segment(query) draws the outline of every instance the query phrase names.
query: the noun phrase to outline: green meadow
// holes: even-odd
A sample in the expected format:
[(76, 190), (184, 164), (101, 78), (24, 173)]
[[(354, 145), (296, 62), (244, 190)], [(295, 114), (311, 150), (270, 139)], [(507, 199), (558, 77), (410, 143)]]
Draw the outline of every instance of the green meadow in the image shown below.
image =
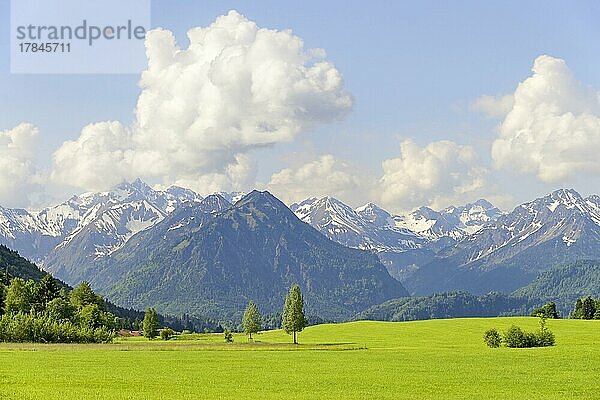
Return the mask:
[(235, 334), (233, 344), (224, 343), (222, 334), (184, 335), (170, 341), (151, 341), (141, 338), (118, 339), (109, 345), (0, 344), (0, 399), (205, 399), (225, 398), (248, 399), (509, 399), (600, 399), (600, 321), (572, 320), (550, 320), (549, 326), (556, 336), (556, 346), (547, 348), (513, 349), (506, 348), (490, 349), (483, 344), (482, 335), (487, 328), (495, 327), (502, 331), (514, 323), (528, 330), (537, 329), (538, 320), (534, 318), (476, 318), (393, 323), (387, 322), (359, 322), (309, 327), (299, 334), (300, 345), (290, 345), (291, 338), (280, 330), (256, 334), (252, 344), (241, 334)]

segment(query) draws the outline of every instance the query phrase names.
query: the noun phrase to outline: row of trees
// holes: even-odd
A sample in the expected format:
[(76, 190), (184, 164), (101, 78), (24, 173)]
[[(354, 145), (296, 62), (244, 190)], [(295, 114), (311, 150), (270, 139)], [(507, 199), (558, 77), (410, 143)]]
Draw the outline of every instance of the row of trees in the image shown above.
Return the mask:
[[(297, 345), (297, 333), (302, 331), (308, 325), (308, 321), (305, 315), (304, 308), (304, 300), (299, 286), (294, 283), (286, 296), (281, 319), (281, 325), (283, 330), (287, 333), (293, 335), (293, 342)], [(169, 340), (175, 332), (168, 328), (159, 329), (159, 321), (157, 311), (153, 308), (148, 308), (145, 312), (144, 319), (142, 323), (143, 331), (144, 336), (150, 339), (154, 339), (160, 335), (162, 339)], [(263, 318), (257, 305), (253, 301), (249, 301), (242, 318), (242, 328), (244, 333), (248, 335), (249, 340), (253, 340), (252, 335), (260, 331), (263, 325)], [(233, 342), (233, 337), (232, 332), (226, 329), (224, 332), (225, 342)]]
[[(300, 288), (298, 284), (293, 284), (288, 293), (285, 299), (282, 317), (282, 329), (287, 333), (293, 335), (293, 343), (297, 345), (297, 333), (302, 331), (308, 324), (304, 309), (304, 300)], [(249, 336), (249, 340), (252, 340), (252, 334), (256, 333), (261, 329), (262, 323), (262, 317), (258, 308), (254, 302), (250, 301), (244, 313), (242, 320), (243, 331)], [(231, 335), (226, 335), (226, 341), (232, 340)]]
[(600, 300), (588, 296), (588, 297), (577, 300), (573, 311), (570, 316), (571, 318), (580, 319), (600, 319)]
[(118, 321), (114, 315), (106, 311), (104, 301), (100, 296), (94, 293), (88, 282), (83, 282), (71, 291), (61, 288), (58, 282), (51, 275), (46, 275), (37, 283), (32, 280), (26, 280), (19, 278), (13, 278), (0, 284), (0, 341), (9, 342), (108, 342), (112, 340)]
[[(573, 311), (569, 314), (569, 318), (578, 319), (584, 319), (588, 320), (595, 319), (600, 319), (600, 300), (590, 296), (578, 299), (575, 304)], [(553, 319), (559, 318), (559, 313), (556, 304), (553, 302), (549, 302), (543, 306), (535, 309), (530, 316), (538, 316)]]

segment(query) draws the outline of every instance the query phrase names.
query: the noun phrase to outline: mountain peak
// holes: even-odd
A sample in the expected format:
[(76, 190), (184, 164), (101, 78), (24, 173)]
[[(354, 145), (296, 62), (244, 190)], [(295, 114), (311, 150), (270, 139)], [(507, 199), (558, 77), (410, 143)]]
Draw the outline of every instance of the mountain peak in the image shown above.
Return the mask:
[(492, 203), (485, 199), (479, 199), (473, 203), (473, 205), (480, 206), (487, 210), (495, 209), (496, 208)]
[(154, 192), (152, 188), (139, 178), (131, 182), (124, 181), (116, 186), (109, 192), (117, 192), (121, 191), (133, 193), (138, 193), (144, 195)]
[(580, 206), (584, 203), (584, 199), (582, 197), (578, 192), (573, 189), (559, 189), (554, 191), (550, 194), (535, 201), (544, 203), (553, 213), (559, 206), (563, 206), (569, 209)]
[(331, 208), (336, 209), (342, 208), (342, 209), (346, 210), (350, 210), (354, 211), (347, 205), (341, 201), (334, 197), (330, 196), (325, 196), (318, 201), (322, 202), (326, 208), (331, 209)]
[(149, 188), (149, 187), (142, 179), (138, 177), (131, 183), (131, 185), (138, 188), (144, 188), (142, 189)]
[(212, 194), (203, 199), (198, 205), (202, 211), (212, 213), (224, 211), (233, 205), (222, 196), (218, 194)]
[(372, 202), (369, 202), (364, 205), (355, 209), (355, 212), (364, 219), (371, 223), (375, 224), (377, 226), (393, 225), (393, 221), (390, 213), (385, 210)]
[(567, 202), (577, 202), (582, 200), (581, 196), (578, 192), (573, 189), (567, 188), (564, 188), (553, 191), (550, 195), (551, 199), (559, 200)]
[(283, 203), (268, 191), (262, 191), (254, 190), (244, 196), (237, 202), (235, 203), (235, 207), (242, 206), (249, 204), (258, 205), (269, 205), (277, 207), (283, 206), (287, 208)]

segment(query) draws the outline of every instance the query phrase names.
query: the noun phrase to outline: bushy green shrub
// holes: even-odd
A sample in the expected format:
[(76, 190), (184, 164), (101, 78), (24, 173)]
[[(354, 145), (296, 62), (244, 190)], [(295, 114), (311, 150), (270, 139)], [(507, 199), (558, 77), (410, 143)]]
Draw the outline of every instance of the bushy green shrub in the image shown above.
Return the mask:
[(554, 346), (555, 342), (555, 337), (553, 333), (551, 331), (547, 330), (548, 331), (540, 331), (535, 334), (536, 335), (537, 347), (543, 347)]
[(492, 348), (496, 348), (500, 347), (502, 342), (502, 338), (499, 332), (494, 328), (487, 330), (484, 334), (484, 341), (488, 347)]
[(169, 328), (165, 328), (160, 331), (160, 336), (162, 340), (169, 340), (175, 336), (175, 331)]
[(234, 341), (232, 333), (228, 330), (226, 329), (224, 332), (224, 338), (225, 342), (230, 343)]
[(523, 331), (520, 327), (513, 325), (505, 332), (503, 338), (505, 343), (507, 347), (514, 348), (519, 348), (534, 347), (535, 337), (533, 334)]
[(547, 328), (546, 323), (546, 318), (542, 317), (540, 320), (540, 330), (536, 334), (537, 345), (541, 347), (552, 346), (555, 344), (555, 337), (553, 333)]
[(540, 329), (536, 332), (530, 332), (524, 331), (517, 326), (513, 325), (506, 331), (503, 337), (503, 340), (507, 347), (514, 348), (543, 347), (555, 345), (555, 335), (546, 327), (546, 318), (542, 317), (540, 319)]

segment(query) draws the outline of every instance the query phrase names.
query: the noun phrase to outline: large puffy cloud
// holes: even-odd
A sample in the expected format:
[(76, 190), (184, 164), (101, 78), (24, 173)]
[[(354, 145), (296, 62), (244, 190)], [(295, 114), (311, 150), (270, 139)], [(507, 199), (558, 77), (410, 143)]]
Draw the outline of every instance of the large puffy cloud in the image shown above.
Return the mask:
[(514, 105), (499, 128), (499, 136), (493, 144), (492, 155), (495, 166), (506, 169), (515, 169), (521, 172), (533, 174), (545, 182), (559, 182), (575, 176), (579, 173), (600, 173), (600, 159), (597, 154), (600, 147), (600, 100), (599, 93), (584, 86), (576, 80), (564, 60), (544, 55), (536, 59), (533, 66), (533, 75), (520, 84), (514, 94)]
[(57, 181), (89, 189), (109, 186), (119, 180), (136, 176), (161, 178), (164, 182), (190, 181), (194, 190), (205, 191), (206, 185), (236, 187), (244, 184), (254, 170), (246, 155), (253, 149), (291, 140), (316, 124), (336, 120), (349, 111), (352, 105), (352, 96), (345, 90), (341, 75), (335, 67), (324, 59), (324, 50), (305, 49), (302, 40), (288, 31), (279, 31), (261, 28), (234, 10), (207, 27), (191, 29), (188, 33), (189, 45), (186, 49), (178, 48), (172, 32), (160, 29), (149, 32), (146, 38), (148, 69), (143, 72), (140, 82), (142, 90), (137, 103), (133, 127), (125, 127), (113, 122), (93, 124), (85, 128), (77, 140), (65, 143), (55, 154), (53, 176)]
[(35, 158), (39, 137), (38, 129), (32, 125), (27, 123), (22, 123), (11, 130), (0, 131), (0, 204), (7, 206), (21, 207), (29, 205), (30, 196), (40, 180), (35, 167)]
[(330, 154), (321, 156), (317, 159), (294, 168), (286, 168), (272, 175), (267, 188), (281, 199), (289, 204), (303, 200), (309, 197), (333, 196), (352, 203), (358, 203), (365, 200), (369, 193), (368, 184), (369, 180), (354, 167)]
[(53, 155), (54, 163), (53, 178), (58, 181), (91, 190), (100, 190), (117, 184), (123, 180), (132, 178), (134, 154), (130, 130), (117, 121), (90, 124), (83, 129), (78, 140), (65, 142)]
[(430, 143), (423, 147), (410, 140), (406, 140), (401, 143), (399, 157), (382, 161), (383, 173), (378, 186), (378, 196), (381, 204), (395, 211), (408, 210), (421, 205), (427, 204), (435, 208), (440, 208), (453, 204), (459, 204), (476, 199), (486, 194), (486, 185), (487, 169), (480, 166), (474, 149), (470, 146), (459, 145), (450, 141), (439, 141)]

